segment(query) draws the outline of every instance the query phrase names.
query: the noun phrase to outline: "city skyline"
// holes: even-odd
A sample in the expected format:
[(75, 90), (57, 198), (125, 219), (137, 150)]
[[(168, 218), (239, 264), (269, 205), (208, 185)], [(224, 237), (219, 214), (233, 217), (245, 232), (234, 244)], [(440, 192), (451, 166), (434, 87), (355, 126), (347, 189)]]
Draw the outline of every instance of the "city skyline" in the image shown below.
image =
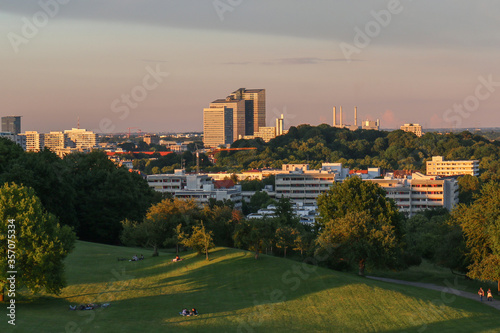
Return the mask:
[(4, 105), (2, 116), (22, 115), (22, 131), (50, 132), (75, 127), (80, 116), (80, 127), (99, 132), (126, 132), (129, 126), (148, 132), (203, 131), (203, 110), (213, 99), (239, 87), (260, 87), (266, 89), (266, 126), (273, 126), (275, 120), (283, 113), (287, 125), (332, 123), (332, 107), (342, 105), (345, 111), (345, 123), (353, 123), (351, 110), (358, 106), (358, 121), (381, 119), (381, 128), (398, 128), (405, 123), (420, 123), (424, 128), (500, 127), (500, 72), (497, 61), (500, 4), (487, 1), (471, 2), (463, 1), (389, 1), (326, 3), (309, 4), (293, 0), (272, 2), (254, 1), (164, 2), (109, 1), (105, 3), (62, 0), (20, 2), (2, 1), (0, 59), (5, 67), (0, 82)]

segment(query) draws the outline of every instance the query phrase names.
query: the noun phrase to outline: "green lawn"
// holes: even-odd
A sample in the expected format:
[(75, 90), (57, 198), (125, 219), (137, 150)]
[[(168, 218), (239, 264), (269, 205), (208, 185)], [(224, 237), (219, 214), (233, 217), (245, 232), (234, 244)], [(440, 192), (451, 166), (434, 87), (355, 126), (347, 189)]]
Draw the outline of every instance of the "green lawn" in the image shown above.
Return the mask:
[[(161, 253), (160, 257), (153, 258), (143, 250), (79, 242), (75, 250), (67, 259), (68, 287), (57, 297), (45, 295), (17, 304), (17, 319), (15, 328), (7, 324), (7, 318), (4, 314), (0, 324), (0, 332), (235, 332), (491, 332), (500, 331), (500, 312), (478, 302), (460, 298), (444, 297), (438, 292), (369, 280), (352, 275), (301, 264), (294, 261), (264, 255), (257, 261), (250, 252), (221, 248), (212, 251), (210, 261), (194, 254), (186, 254), (183, 262), (171, 263), (172, 253)], [(68, 311), (69, 304), (111, 302), (110, 308), (91, 311)], [(196, 317), (183, 317), (177, 314), (184, 307), (196, 307), (201, 314)], [(116, 257), (129, 257), (143, 251), (147, 260), (137, 262), (117, 261)]]
[(461, 290), (473, 293), (477, 293), (477, 292), (481, 286), (485, 290), (491, 288), (496, 294), (497, 288), (497, 282), (486, 282), (469, 279), (460, 274), (452, 273), (450, 269), (441, 267), (424, 260), (421, 265), (410, 267), (409, 269), (402, 271), (392, 271), (374, 270), (366, 273), (369, 275), (416, 282), (430, 283), (442, 286), (450, 287)]

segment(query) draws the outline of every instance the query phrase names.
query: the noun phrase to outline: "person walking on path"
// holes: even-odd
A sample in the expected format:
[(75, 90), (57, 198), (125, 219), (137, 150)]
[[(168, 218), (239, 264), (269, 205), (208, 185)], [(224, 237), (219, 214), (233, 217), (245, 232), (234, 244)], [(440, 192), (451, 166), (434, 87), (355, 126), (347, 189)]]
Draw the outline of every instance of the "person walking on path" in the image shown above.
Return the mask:
[(487, 294), (487, 301), (493, 301), (493, 299), (491, 289), (488, 289)]
[(481, 286), (478, 292), (479, 297), (480, 295), (480, 300), (483, 301), (484, 294), (484, 290), (482, 288)]

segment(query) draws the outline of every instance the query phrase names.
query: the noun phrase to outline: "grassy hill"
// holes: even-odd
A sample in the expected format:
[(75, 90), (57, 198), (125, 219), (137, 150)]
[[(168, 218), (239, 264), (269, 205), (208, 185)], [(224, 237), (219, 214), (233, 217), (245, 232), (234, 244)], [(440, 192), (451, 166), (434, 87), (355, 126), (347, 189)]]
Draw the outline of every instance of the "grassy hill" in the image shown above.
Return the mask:
[[(264, 255), (258, 260), (253, 259), (253, 253), (220, 247), (212, 251), (210, 261), (194, 254), (186, 254), (184, 261), (172, 263), (173, 254), (164, 253), (155, 258), (143, 251), (147, 259), (137, 262), (117, 261), (117, 257), (130, 257), (135, 254), (140, 254), (142, 250), (82, 242), (78, 242), (75, 250), (67, 259), (68, 286), (59, 297), (44, 295), (17, 304), (16, 326), (7, 325), (7, 318), (4, 314), (0, 324), (0, 332), (252, 332), (413, 332), (500, 332), (500, 320), (498, 311), (480, 303), (428, 290), (384, 283), (279, 258)], [(69, 304), (111, 302), (110, 308), (87, 311), (68, 311)], [(184, 307), (196, 307), (201, 314), (196, 317), (183, 317), (178, 314)]]

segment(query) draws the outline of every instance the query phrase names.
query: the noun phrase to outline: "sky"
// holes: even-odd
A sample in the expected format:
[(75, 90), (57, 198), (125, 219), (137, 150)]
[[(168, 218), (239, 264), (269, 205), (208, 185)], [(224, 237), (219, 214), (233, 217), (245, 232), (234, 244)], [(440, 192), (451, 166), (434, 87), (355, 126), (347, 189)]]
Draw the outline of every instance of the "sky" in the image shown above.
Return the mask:
[(345, 123), (353, 125), (353, 109), (357, 105), (359, 121), (380, 119), (382, 128), (397, 128), (404, 123), (420, 123), (424, 128), (459, 128), (500, 127), (500, 1), (441, 0), (336, 1), (264, 0), (55, 0), (22, 1), (0, 0), (0, 84), (1, 116), (22, 115), (22, 131), (36, 130), (40, 132), (58, 131), (78, 126), (101, 133), (133, 131), (152, 132), (202, 131), (203, 110), (213, 100), (225, 97), (238, 88), (266, 88), (267, 126), (273, 126), (276, 118), (284, 114), (286, 128), (303, 124), (333, 123), (332, 108), (343, 106)]

